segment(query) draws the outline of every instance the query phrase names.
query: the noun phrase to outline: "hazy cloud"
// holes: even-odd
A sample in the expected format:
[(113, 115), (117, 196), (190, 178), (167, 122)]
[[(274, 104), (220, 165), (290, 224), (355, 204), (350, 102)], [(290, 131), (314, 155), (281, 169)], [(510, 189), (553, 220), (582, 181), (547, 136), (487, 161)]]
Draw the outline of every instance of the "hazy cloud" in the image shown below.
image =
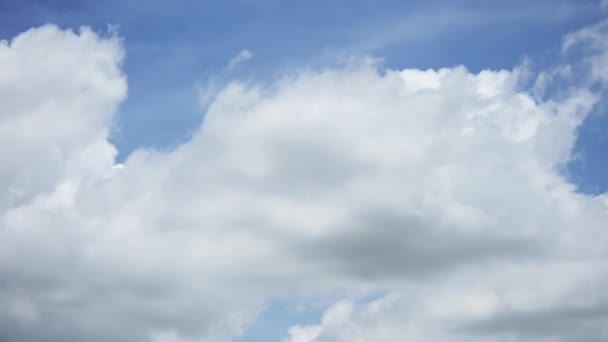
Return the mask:
[(245, 49), (239, 52), (239, 54), (232, 58), (229, 63), (228, 68), (231, 69), (235, 68), (236, 66), (245, 62), (253, 58), (253, 55), (249, 50)]

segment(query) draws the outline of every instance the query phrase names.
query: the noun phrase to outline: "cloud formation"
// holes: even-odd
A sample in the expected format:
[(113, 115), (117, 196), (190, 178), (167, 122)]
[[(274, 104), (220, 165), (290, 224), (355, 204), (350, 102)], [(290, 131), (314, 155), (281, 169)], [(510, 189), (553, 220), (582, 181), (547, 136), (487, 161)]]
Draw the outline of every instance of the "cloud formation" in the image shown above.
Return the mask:
[[(171, 151), (137, 150), (118, 168), (114, 163), (116, 149), (107, 140), (114, 113), (126, 95), (126, 80), (120, 69), (124, 52), (119, 37), (102, 37), (85, 28), (74, 33), (50, 25), (30, 30), (0, 45), (0, 81), (2, 161), (0, 183), (8, 190), (0, 199), (0, 301), (6, 309), (0, 312), (0, 340), (17, 341), (223, 341), (243, 332), (272, 296), (300, 293), (310, 297), (339, 290), (345, 297), (381, 289), (388, 294), (370, 303), (356, 303), (352, 297), (331, 307), (317, 326), (295, 326), (286, 333), (287, 341), (502, 340), (502, 335), (514, 339), (571, 341), (606, 339), (608, 301), (600, 285), (605, 282), (608, 208), (606, 196), (585, 196), (559, 172), (570, 158), (578, 128), (602, 95), (586, 84), (570, 88), (549, 99), (540, 99), (524, 87), (526, 68), (472, 73), (462, 66), (437, 70), (385, 70), (365, 59), (337, 69), (295, 72), (267, 87), (232, 83), (221, 90), (209, 106), (203, 123), (191, 140)], [(568, 36), (564, 43), (591, 46), (583, 63), (592, 63), (589, 79), (606, 81), (595, 72), (607, 47), (596, 42), (606, 36), (593, 26)]]
[(239, 52), (239, 54), (231, 59), (228, 66), (229, 69), (233, 69), (238, 65), (243, 63), (253, 58), (253, 54), (248, 50), (244, 49)]

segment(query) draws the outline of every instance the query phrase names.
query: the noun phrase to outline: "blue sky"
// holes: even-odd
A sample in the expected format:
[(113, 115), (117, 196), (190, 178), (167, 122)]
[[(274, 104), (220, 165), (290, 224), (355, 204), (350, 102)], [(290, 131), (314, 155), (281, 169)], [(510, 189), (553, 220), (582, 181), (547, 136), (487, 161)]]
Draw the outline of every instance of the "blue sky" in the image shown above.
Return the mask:
[[(48, 23), (55, 24), (64, 29), (88, 26), (103, 36), (109, 36), (108, 27), (113, 27), (124, 40), (126, 58), (123, 69), (128, 79), (128, 96), (115, 118), (110, 140), (119, 150), (118, 161), (125, 161), (132, 151), (142, 148), (171, 150), (190, 139), (203, 121), (206, 108), (201, 102), (199, 90), (213, 83), (221, 86), (236, 80), (246, 83), (268, 84), (285, 75), (308, 69), (321, 70), (343, 65), (350, 58), (368, 56), (379, 58), (383, 69), (415, 68), (420, 69), (464, 66), (473, 73), (486, 69), (511, 69), (527, 60), (535, 71), (575, 57), (561, 54), (562, 38), (565, 34), (596, 23), (607, 17), (608, 9), (601, 9), (597, 0), (431, 1), (347, 1), (343, 0), (311, 1), (240, 0), (236, 1), (165, 1), (23, 0), (0, 0), (0, 39), (10, 39), (23, 31)], [(576, 157), (563, 171), (582, 193), (597, 194), (608, 191), (608, 105), (602, 99), (580, 129), (575, 148)], [(301, 306), (303, 299), (276, 297), (266, 303), (266, 310), (237, 341), (279, 341), (293, 324), (315, 324), (334, 299)], [(231, 68), (229, 62), (243, 50), (250, 51), (253, 57)]]
[[(112, 139), (119, 149), (121, 160), (137, 147), (165, 149), (174, 147), (186, 140), (200, 123), (204, 114), (198, 98), (197, 85), (204, 85), (212, 79), (221, 81), (242, 80), (269, 81), (284, 73), (308, 67), (321, 68), (338, 64), (348, 57), (368, 55), (381, 58), (386, 68), (436, 68), (464, 65), (474, 72), (484, 69), (510, 69), (527, 57), (540, 65), (553, 63), (559, 53), (559, 44), (564, 34), (597, 21), (605, 16), (595, 0), (487, 1), (340, 1), (336, 0), (315, 2), (259, 0), (221, 1), (59, 1), (5, 1), (0, 6), (0, 38), (9, 38), (31, 27), (53, 22), (65, 28), (75, 28), (85, 25), (102, 32), (110, 25), (116, 25), (124, 38), (127, 57), (124, 69), (128, 77), (129, 95), (120, 112)], [(608, 159), (604, 155), (608, 122), (605, 115), (597, 112), (583, 128), (577, 147), (580, 157), (570, 171), (572, 179), (579, 183), (582, 191), (597, 193), (608, 190)], [(255, 58), (233, 70), (227, 70), (228, 61), (243, 49), (251, 50)]]

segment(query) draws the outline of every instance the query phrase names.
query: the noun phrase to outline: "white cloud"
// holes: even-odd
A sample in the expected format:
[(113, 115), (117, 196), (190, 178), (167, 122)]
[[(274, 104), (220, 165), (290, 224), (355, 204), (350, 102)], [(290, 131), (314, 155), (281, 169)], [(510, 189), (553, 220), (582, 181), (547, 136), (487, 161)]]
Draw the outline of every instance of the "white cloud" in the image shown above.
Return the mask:
[(229, 69), (233, 69), (238, 65), (243, 63), (253, 58), (253, 55), (249, 50), (245, 49), (239, 52), (239, 54), (231, 59), (228, 66)]
[(4, 196), (0, 213), (0, 272), (8, 281), (0, 282), (0, 303), (11, 303), (13, 310), (0, 314), (0, 339), (119, 341), (226, 340), (245, 329), (269, 297), (297, 292), (310, 296), (332, 290), (347, 294), (370, 290), (390, 290), (387, 296), (366, 306), (344, 301), (328, 311), (319, 325), (291, 328), (291, 341), (339, 341), (412, 339), (417, 340), (456, 340), (455, 331), (466, 341), (475, 336), (498, 336), (506, 330), (517, 336), (546, 336), (523, 323), (536, 320), (541, 327), (550, 317), (561, 317), (571, 329), (562, 340), (585, 336), (575, 317), (593, 317), (584, 331), (601, 334), (608, 303), (598, 284), (605, 282), (608, 208), (604, 197), (584, 196), (557, 171), (570, 157), (577, 129), (599, 96), (586, 89), (573, 87), (562, 97), (540, 101), (520, 87), (521, 70), (484, 71), (476, 75), (461, 67), (432, 70), (382, 70), (367, 62), (339, 69), (298, 72), (264, 88), (233, 83), (221, 90), (210, 105), (204, 122), (192, 140), (169, 152), (137, 150), (120, 166), (113, 162), (115, 148), (106, 140), (113, 113), (126, 94), (125, 78), (119, 70), (123, 52), (119, 38), (102, 38), (86, 29), (77, 34), (47, 25), (22, 34), (0, 47), (0, 69), (12, 72), (0, 75), (1, 128), (3, 168), (0, 183), (14, 192)]
[(608, 60), (608, 42), (606, 38), (608, 31), (608, 21), (603, 21), (596, 24), (581, 29), (568, 34), (564, 38), (563, 47), (563, 51), (571, 51), (575, 45), (580, 49), (585, 50), (586, 59), (591, 70), (591, 80), (599, 80), (604, 82), (608, 81), (608, 63), (605, 62)]
[(10, 42), (0, 41), (0, 63), (3, 71), (0, 75), (0, 92), (2, 96), (2, 110), (0, 114), (0, 143), (3, 147), (0, 175), (0, 187), (10, 191), (0, 194), (0, 209), (12, 204), (27, 203), (38, 192), (49, 191), (64, 177), (71, 175), (75, 177), (92, 173), (105, 173), (111, 166), (116, 152), (114, 147), (106, 141), (108, 126), (117, 105), (126, 95), (126, 83), (120, 69), (123, 53), (120, 40), (114, 37), (100, 39), (88, 29), (82, 29), (79, 34), (69, 31), (62, 31), (53, 26), (46, 26), (22, 33)]

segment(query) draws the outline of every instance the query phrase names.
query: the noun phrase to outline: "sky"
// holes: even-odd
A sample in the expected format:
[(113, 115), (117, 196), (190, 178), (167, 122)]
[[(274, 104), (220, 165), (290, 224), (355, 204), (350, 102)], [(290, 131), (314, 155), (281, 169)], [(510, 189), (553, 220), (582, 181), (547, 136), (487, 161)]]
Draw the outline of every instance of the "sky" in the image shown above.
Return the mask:
[(0, 189), (0, 260), (0, 341), (124, 341), (147, 342), (233, 341), (326, 342), (359, 341), (595, 341), (608, 339), (608, 297), (602, 287), (608, 273), (608, 101), (608, 2), (601, 0), (477, 1), (184, 1), (0, 0)]

